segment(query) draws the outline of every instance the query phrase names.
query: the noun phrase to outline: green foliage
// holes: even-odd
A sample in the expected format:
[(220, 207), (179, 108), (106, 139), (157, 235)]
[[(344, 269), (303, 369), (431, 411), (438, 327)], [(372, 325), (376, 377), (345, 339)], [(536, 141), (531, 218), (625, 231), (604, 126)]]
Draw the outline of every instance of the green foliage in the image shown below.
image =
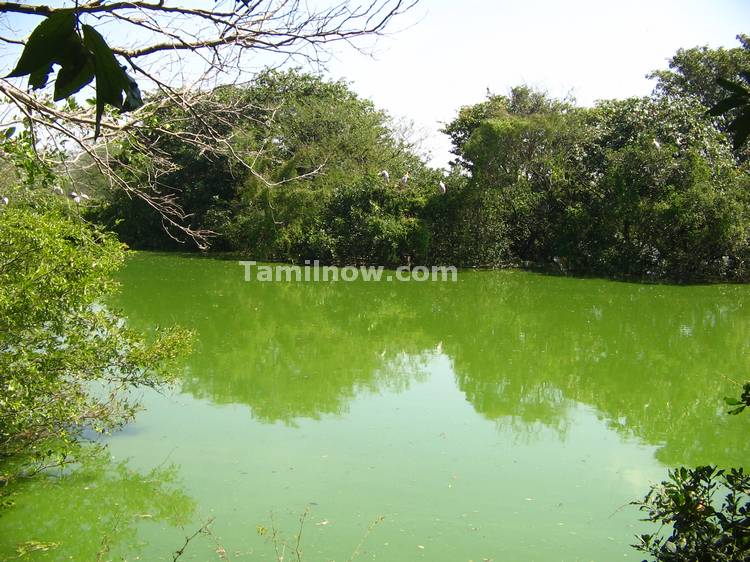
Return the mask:
[[(646, 520), (667, 525), (668, 537), (661, 533), (641, 535), (639, 543), (632, 545), (639, 550), (647, 553), (657, 561), (685, 561), (706, 562), (727, 561), (738, 562), (750, 559), (750, 479), (742, 469), (721, 470), (711, 466), (703, 466), (693, 469), (681, 468), (670, 471), (668, 480), (653, 488), (642, 501), (634, 503), (648, 514)], [(718, 504), (716, 494), (725, 493), (722, 503)]]
[(489, 220), (505, 224), (510, 253), (519, 260), (543, 261), (558, 253), (554, 245), (556, 230), (562, 223), (562, 202), (567, 190), (575, 189), (570, 180), (576, 180), (575, 170), (570, 161), (571, 151), (581, 134), (577, 116), (546, 112), (527, 115), (508, 114), (504, 117), (487, 121), (477, 127), (464, 147), (464, 159), (471, 164), (472, 182), (490, 204), (482, 207), (480, 213), (494, 208), (494, 216)]
[(658, 70), (649, 74), (649, 78), (657, 80), (655, 91), (659, 96), (664, 95), (668, 97), (694, 97), (705, 107), (712, 107), (725, 97), (725, 93), (716, 80), (718, 76), (732, 81), (739, 79), (741, 71), (746, 70), (750, 64), (750, 36), (741, 34), (736, 37), (740, 43), (740, 47), (728, 49), (722, 48), (712, 49), (707, 46), (679, 49), (669, 62), (669, 70)]
[(586, 149), (589, 159), (586, 166), (593, 177), (590, 184), (599, 200), (594, 213), (589, 215), (589, 240), (577, 242), (589, 242), (594, 268), (607, 271), (681, 279), (740, 278), (746, 276), (747, 244), (747, 178), (737, 166), (722, 136), (703, 116), (703, 108), (689, 100), (660, 99), (602, 103), (594, 114), (596, 135), (591, 146)]
[[(748, 160), (748, 151), (742, 148), (742, 131), (747, 129), (747, 110), (742, 109), (743, 105), (737, 96), (742, 97), (742, 82), (750, 69), (750, 37), (741, 33), (737, 38), (741, 46), (730, 49), (712, 49), (706, 46), (687, 49), (680, 49), (670, 61), (668, 70), (653, 71), (649, 76), (657, 80), (655, 91), (658, 95), (676, 99), (686, 98), (698, 101), (707, 109), (712, 108), (712, 112), (720, 129), (735, 134), (735, 153), (741, 160)], [(727, 102), (727, 88), (733, 94), (728, 97), (733, 102)]]
[(336, 189), (326, 201), (323, 209), (310, 233), (308, 258), (319, 258), (338, 263), (375, 263), (385, 265), (397, 265), (413, 259), (423, 260), (427, 243), (427, 232), (420, 217), (421, 211), (427, 200), (427, 187), (417, 179), (411, 178), (416, 184), (408, 187), (387, 185), (377, 176), (364, 178), (352, 186), (345, 185)]
[[(469, 114), (484, 114), (497, 98), (483, 103), (478, 111), (465, 108), (448, 130), (462, 131), (455, 149), (470, 174), (463, 204), (475, 225), (491, 223), (507, 246), (507, 262), (556, 263), (562, 270), (617, 275), (688, 280), (720, 278), (741, 279), (747, 277), (748, 241), (748, 178), (737, 165), (723, 135), (705, 115), (705, 108), (694, 100), (662, 97), (600, 102), (594, 109), (577, 109), (561, 104), (533, 104), (540, 111), (508, 112), (505, 108), (494, 112), (495, 116), (477, 123), (464, 119)], [(478, 236), (476, 254), (491, 246), (486, 238)], [(478, 263), (497, 263), (494, 250)]]
[(10, 459), (20, 472), (30, 465), (43, 465), (62, 461), (73, 449), (85, 430), (107, 431), (118, 427), (131, 418), (137, 407), (126, 391), (139, 386), (155, 387), (169, 380), (170, 364), (187, 343), (187, 334), (179, 330), (162, 330), (148, 343), (124, 324), (123, 320), (105, 307), (102, 301), (116, 288), (110, 277), (123, 260), (123, 250), (113, 237), (58, 211), (43, 211), (11, 205), (0, 211), (0, 397), (0, 460), (7, 471)]
[(505, 118), (512, 115), (519, 116), (527, 116), (535, 114), (558, 114), (563, 113), (572, 108), (571, 104), (564, 100), (556, 100), (527, 86), (519, 86), (511, 89), (509, 96), (497, 95), (488, 92), (486, 101), (470, 106), (465, 106), (460, 109), (457, 117), (443, 128), (442, 132), (449, 136), (453, 145), (453, 153), (459, 157), (454, 163), (469, 167), (465, 160), (464, 146), (469, 140), (474, 131), (486, 121)]
[[(727, 114), (733, 110), (737, 110), (736, 116), (732, 119), (727, 128), (728, 132), (732, 133), (734, 148), (738, 149), (744, 145), (750, 133), (750, 89), (743, 84), (718, 77), (717, 82), (731, 94), (711, 108), (710, 114), (715, 116)], [(741, 71), (741, 77), (746, 83), (750, 85), (750, 71)]]
[[(495, 267), (513, 264), (537, 264), (568, 272), (686, 281), (747, 279), (750, 274), (750, 179), (722, 129), (693, 90), (718, 60), (739, 74), (745, 48), (728, 55), (701, 49), (677, 54), (671, 73), (661, 73), (655, 97), (604, 101), (587, 110), (523, 86), (512, 89), (507, 96), (489, 94), (486, 101), (462, 109), (443, 131), (450, 136), (457, 157), (448, 176), (427, 168), (390, 126), (389, 117), (355, 95), (347, 85), (294, 71), (264, 71), (248, 86), (218, 88), (205, 104), (208, 124), (233, 139), (230, 152), (253, 162), (252, 170), (234, 164), (231, 155), (204, 158), (195, 148), (157, 135), (142, 140), (169, 154), (179, 165), (161, 176), (160, 194), (171, 197), (191, 216), (192, 226), (214, 231), (216, 249), (241, 251), (259, 259), (299, 262), (306, 259), (328, 262), (429, 263)], [(116, 193), (94, 217), (116, 231), (126, 243), (143, 248), (168, 248), (177, 245), (146, 204)], [(126, 147), (112, 147), (111, 152), (131, 174), (157, 175), (159, 163), (142, 160)], [(183, 128), (186, 133), (205, 125), (167, 104), (153, 125)], [(240, 119), (222, 119), (222, 108), (243, 108)], [(408, 171), (412, 179), (399, 190), (398, 178)], [(390, 171), (390, 183), (377, 175), (384, 169)], [(444, 195), (437, 188), (441, 178), (448, 186)]]
[[(375, 259), (362, 244), (356, 245), (341, 231), (343, 223), (334, 224), (324, 221), (332, 208), (344, 209), (342, 201), (355, 202), (365, 192), (390, 199), (385, 210), (360, 203), (359, 216), (372, 214), (362, 230), (382, 240), (366, 242), (379, 256), (390, 260), (415, 238), (412, 231), (419, 230), (418, 208), (428, 192), (436, 196), (439, 175), (428, 170), (422, 161), (391, 130), (388, 116), (357, 96), (344, 82), (333, 82), (295, 70), (285, 71), (266, 70), (245, 87), (223, 87), (214, 91), (204, 113), (208, 125), (233, 139), (230, 153), (209, 159), (192, 146), (165, 139), (156, 132), (142, 141), (169, 153), (177, 168), (159, 175), (161, 195), (171, 195), (191, 216), (192, 225), (214, 231), (213, 248), (249, 252), (259, 258), (298, 261), (307, 257), (325, 259)], [(178, 246), (148, 206), (121, 194), (108, 194), (108, 205), (93, 216), (116, 231), (124, 242), (138, 248), (172, 248)], [(157, 115), (154, 125), (180, 127), (187, 133), (204, 125), (172, 106)], [(146, 174), (159, 163), (138, 161), (132, 150), (115, 148), (114, 153), (125, 168)], [(411, 176), (407, 187), (399, 193), (397, 180), (408, 171)], [(237, 164), (234, 154), (253, 162), (253, 171)], [(240, 119), (221, 118), (237, 107), (244, 108)], [(384, 168), (393, 176), (390, 185), (376, 176)], [(351, 227), (353, 217), (340, 217)], [(419, 249), (414, 248), (402, 254), (414, 255)]]
[(32, 195), (35, 188), (51, 188), (58, 180), (57, 176), (49, 163), (37, 159), (34, 144), (34, 138), (28, 130), (17, 132), (13, 129), (9, 129), (0, 141), (0, 153), (3, 157), (2, 180), (4, 184), (2, 192), (7, 195), (11, 193), (22, 197)]
[(746, 382), (743, 386), (743, 391), (739, 399), (726, 397), (725, 399), (725, 403), (732, 408), (727, 412), (731, 415), (737, 415), (750, 405), (750, 382)]

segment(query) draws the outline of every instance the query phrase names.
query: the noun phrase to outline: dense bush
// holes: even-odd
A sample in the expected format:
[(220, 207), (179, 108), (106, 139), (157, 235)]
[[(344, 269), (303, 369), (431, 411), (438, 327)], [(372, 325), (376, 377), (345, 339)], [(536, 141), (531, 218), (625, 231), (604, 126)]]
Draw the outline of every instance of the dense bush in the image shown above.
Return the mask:
[(661, 97), (602, 102), (592, 109), (546, 110), (532, 115), (501, 114), (477, 124), (467, 140), (455, 149), (470, 174), (469, 187), (496, 204), (476, 209), (475, 222), (480, 223), (492, 212), (493, 222), (504, 224), (512, 256), (521, 261), (556, 262), (573, 271), (660, 278), (689, 279), (725, 278), (744, 279), (747, 275), (748, 243), (748, 176), (737, 164), (724, 135), (706, 117), (704, 107), (692, 100)]
[[(253, 164), (252, 169), (242, 166), (228, 153), (225, 158), (207, 159), (193, 147), (165, 141), (156, 134), (143, 142), (161, 143), (160, 148), (177, 157), (178, 167), (158, 176), (160, 195), (171, 195), (190, 215), (191, 226), (213, 230), (212, 248), (220, 250), (251, 251), (255, 255), (269, 259), (296, 260), (307, 251), (311, 230), (336, 196), (336, 190), (348, 190), (385, 169), (390, 172), (392, 188), (407, 171), (411, 176), (410, 185), (416, 185), (435, 177), (393, 127), (387, 115), (359, 97), (344, 82), (331, 82), (293, 70), (284, 72), (268, 70), (260, 74), (247, 86), (221, 88), (215, 92), (213, 104), (248, 108), (244, 120), (234, 123), (232, 152)], [(107, 202), (93, 217), (116, 231), (124, 242), (139, 248), (171, 248), (178, 247), (146, 204), (121, 192), (111, 194), (101, 188)], [(159, 117), (160, 125), (186, 127), (199, 126), (166, 108)], [(129, 168), (149, 173), (158, 162), (132, 162), (133, 154), (124, 146), (118, 156)], [(432, 187), (437, 194), (436, 179)], [(227, 127), (221, 121), (216, 127)]]
[(362, 263), (373, 262), (386, 265), (400, 264), (415, 258), (423, 261), (427, 246), (427, 232), (421, 216), (428, 197), (424, 184), (408, 186), (385, 184), (380, 177), (366, 177), (354, 185), (337, 188), (327, 200), (309, 236), (307, 259), (321, 258), (338, 263)]
[[(569, 100), (557, 100), (526, 87), (513, 88), (507, 96), (490, 94), (484, 102), (462, 108), (443, 131), (451, 138), (456, 158), (448, 175), (428, 168), (393, 128), (388, 117), (343, 84), (292, 71), (266, 71), (248, 86), (217, 89), (214, 102), (236, 104), (238, 99), (250, 104), (246, 120), (233, 124), (234, 151), (255, 157), (253, 170), (232, 164), (231, 158), (207, 161), (186, 146), (162, 146), (164, 150), (177, 154), (182, 165), (162, 175), (163, 188), (190, 213), (191, 225), (214, 231), (213, 249), (237, 251), (267, 260), (394, 264), (410, 262), (496, 267), (512, 264), (549, 264), (564, 271), (644, 278), (682, 280), (746, 280), (750, 274), (748, 197), (750, 183), (742, 151), (732, 152), (721, 121), (710, 116), (693, 83), (703, 84), (708, 67), (717, 61), (736, 73), (746, 58), (746, 46), (735, 52), (688, 51), (677, 53), (672, 70), (654, 74), (660, 81), (653, 97), (599, 102), (594, 108), (578, 108)], [(125, 242), (139, 248), (168, 248), (177, 245), (148, 206), (121, 193), (109, 196), (94, 217), (117, 231)], [(132, 163), (125, 148), (120, 157), (134, 170), (150, 170), (153, 163)], [(186, 122), (165, 108), (163, 126)], [(273, 119), (264, 119), (263, 107), (277, 104)], [(448, 191), (442, 195), (437, 187), (442, 177)], [(384, 168), (390, 172), (390, 182), (378, 175)], [(399, 180), (407, 171), (411, 177), (405, 186)]]

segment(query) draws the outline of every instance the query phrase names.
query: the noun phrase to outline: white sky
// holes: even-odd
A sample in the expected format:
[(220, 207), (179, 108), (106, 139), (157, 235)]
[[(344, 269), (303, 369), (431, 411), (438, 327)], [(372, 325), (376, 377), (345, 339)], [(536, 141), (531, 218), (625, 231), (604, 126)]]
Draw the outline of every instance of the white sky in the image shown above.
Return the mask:
[(547, 90), (554, 96), (574, 95), (580, 105), (591, 105), (595, 100), (650, 94), (654, 84), (644, 78), (649, 71), (667, 66), (667, 61), (679, 48), (700, 45), (735, 47), (739, 45), (735, 38), (738, 33), (750, 33), (750, 1), (730, 0), (621, 0), (517, 0), (513, 1), (473, 0), (423, 0), (414, 12), (394, 24), (402, 29), (378, 43), (374, 60), (350, 50), (342, 50), (328, 66), (332, 77), (350, 80), (355, 90), (395, 116), (409, 118), (429, 136), (424, 148), (432, 152), (432, 164), (443, 165), (450, 159), (448, 138), (438, 132), (441, 122), (451, 121), (460, 106), (482, 101), (488, 88), (494, 93), (506, 93), (512, 86), (524, 83)]

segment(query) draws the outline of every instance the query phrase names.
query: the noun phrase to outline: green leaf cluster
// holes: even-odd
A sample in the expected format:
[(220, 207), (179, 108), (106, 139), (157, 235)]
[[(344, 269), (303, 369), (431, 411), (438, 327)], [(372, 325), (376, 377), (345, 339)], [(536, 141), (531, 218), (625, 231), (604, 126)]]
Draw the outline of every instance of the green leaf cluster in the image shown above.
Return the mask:
[[(638, 543), (632, 546), (647, 553), (657, 562), (687, 561), (738, 562), (750, 559), (750, 477), (741, 469), (722, 470), (712, 466), (701, 466), (693, 469), (683, 467), (670, 471), (668, 480), (652, 488), (643, 500), (634, 504), (648, 514), (645, 520), (662, 524), (667, 532), (641, 535)], [(725, 495), (720, 503), (716, 497), (719, 492)]]
[(96, 78), (96, 126), (95, 137), (99, 135), (102, 116), (107, 103), (122, 112), (136, 109), (143, 104), (137, 84), (129, 77), (100, 33), (90, 25), (81, 24), (82, 36), (78, 29), (78, 17), (73, 9), (56, 10), (44, 19), (32, 32), (15, 67), (8, 77), (29, 76), (29, 85), (35, 90), (46, 86), (55, 64), (60, 67), (55, 83), (54, 100), (58, 101), (74, 95)]
[(726, 404), (732, 408), (727, 412), (731, 415), (736, 415), (744, 411), (750, 404), (750, 382), (746, 382), (743, 386), (743, 391), (739, 399), (727, 397), (725, 399)]

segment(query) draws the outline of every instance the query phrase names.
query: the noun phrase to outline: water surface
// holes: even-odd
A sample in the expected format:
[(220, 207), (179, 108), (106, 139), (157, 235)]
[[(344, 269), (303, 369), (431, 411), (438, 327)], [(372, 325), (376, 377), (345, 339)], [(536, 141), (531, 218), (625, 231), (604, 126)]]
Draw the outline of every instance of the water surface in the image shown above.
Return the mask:
[(71, 475), (29, 482), (17, 495), (17, 506), (0, 519), (0, 557), (9, 555), (16, 543), (31, 539), (57, 547), (33, 553), (30, 559), (71, 560), (120, 559), (166, 560), (202, 522), (214, 517), (211, 537), (197, 536), (180, 560), (273, 560), (272, 529), (292, 538), (306, 509), (301, 545), (305, 561), (347, 561), (360, 544), (358, 560), (413, 561), (525, 560), (550, 561), (641, 559), (629, 546), (644, 527), (630, 501), (639, 498), (674, 465), (744, 465), (750, 456), (746, 445), (750, 416), (725, 416), (722, 397), (740, 394), (731, 381), (743, 379), (747, 370), (750, 292), (743, 286), (662, 286), (555, 277), (519, 272), (460, 272), (457, 283), (247, 283), (235, 261), (137, 253), (121, 274), (123, 290), (116, 303), (136, 328), (147, 329), (177, 323), (197, 331), (196, 351), (186, 360), (184, 380), (175, 393), (144, 393), (145, 410), (130, 427), (108, 440), (110, 457)]

